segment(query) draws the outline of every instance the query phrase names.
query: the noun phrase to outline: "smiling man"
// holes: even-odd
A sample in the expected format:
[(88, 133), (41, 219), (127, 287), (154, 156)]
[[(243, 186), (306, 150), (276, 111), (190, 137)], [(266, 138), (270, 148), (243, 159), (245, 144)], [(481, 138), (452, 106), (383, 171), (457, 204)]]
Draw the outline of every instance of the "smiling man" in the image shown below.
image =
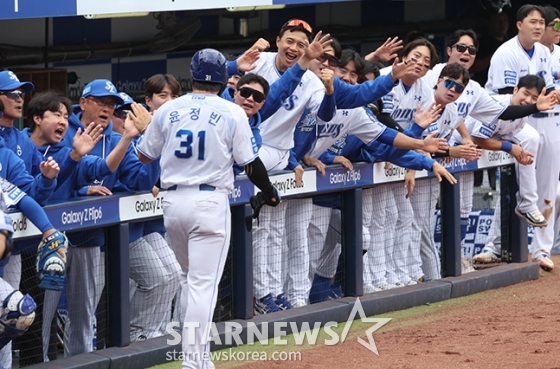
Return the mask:
[[(500, 46), (492, 57), (487, 83), (485, 87), (491, 94), (511, 94), (521, 78), (529, 74), (534, 74), (544, 79), (546, 85), (547, 93), (559, 95), (560, 91), (555, 89), (554, 84), (550, 50), (539, 42), (545, 33), (547, 12), (541, 7), (533, 4), (526, 4), (518, 9), (516, 26), (518, 30), (518, 35)], [(541, 137), (535, 159), (536, 164), (538, 207), (541, 213), (554, 205), (560, 169), (560, 115), (554, 111), (535, 114), (528, 118), (528, 123), (538, 131)], [(551, 270), (554, 265), (550, 257), (550, 251), (553, 245), (555, 217), (549, 217), (548, 226), (535, 229), (535, 234), (531, 246), (531, 252), (533, 260), (537, 261), (544, 270)], [(530, 222), (534, 220), (533, 213), (524, 213), (516, 212)], [(542, 221), (543, 215), (538, 212), (538, 220)], [(547, 24), (553, 24), (554, 18)]]

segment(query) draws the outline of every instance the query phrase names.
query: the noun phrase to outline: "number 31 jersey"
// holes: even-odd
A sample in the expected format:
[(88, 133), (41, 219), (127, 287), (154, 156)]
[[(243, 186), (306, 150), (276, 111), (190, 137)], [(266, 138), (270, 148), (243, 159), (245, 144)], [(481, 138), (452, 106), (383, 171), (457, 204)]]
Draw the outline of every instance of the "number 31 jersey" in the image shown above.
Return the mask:
[(138, 151), (147, 157), (154, 160), (161, 156), (161, 180), (162, 188), (168, 188), (175, 185), (182, 186), (194, 186), (205, 184), (221, 189), (233, 190), (234, 177), (232, 166), (234, 160), (242, 166), (251, 162), (256, 158), (258, 149), (248, 123), (246, 114), (240, 107), (215, 95), (209, 94), (196, 94), (192, 93), (166, 103), (157, 111), (137, 147)]

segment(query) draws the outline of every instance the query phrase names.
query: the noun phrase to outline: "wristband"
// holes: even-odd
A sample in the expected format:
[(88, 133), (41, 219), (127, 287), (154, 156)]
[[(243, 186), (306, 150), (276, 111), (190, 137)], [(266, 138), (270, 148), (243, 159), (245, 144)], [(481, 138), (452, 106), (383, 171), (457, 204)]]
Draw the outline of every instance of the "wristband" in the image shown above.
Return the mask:
[(510, 153), (513, 147), (512, 143), (508, 141), (505, 141), (501, 143), (501, 150), (506, 152), (509, 153)]

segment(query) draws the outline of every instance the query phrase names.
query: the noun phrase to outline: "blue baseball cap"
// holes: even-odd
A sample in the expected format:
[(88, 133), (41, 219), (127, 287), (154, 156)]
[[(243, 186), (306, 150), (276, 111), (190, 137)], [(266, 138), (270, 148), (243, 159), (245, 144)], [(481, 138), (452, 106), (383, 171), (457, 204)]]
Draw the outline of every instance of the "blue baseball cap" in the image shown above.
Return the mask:
[(112, 82), (108, 80), (104, 79), (98, 79), (92, 81), (85, 86), (82, 93), (82, 97), (90, 97), (88, 96), (97, 97), (114, 97), (117, 105), (120, 104), (122, 105), (124, 102), (122, 97), (118, 93), (116, 88)]
[(119, 94), (123, 101), (123, 103), (115, 106), (115, 110), (117, 110), (121, 109), (126, 106), (132, 104), (134, 101), (129, 95), (123, 92), (120, 92)]
[(8, 70), (0, 72), (0, 91), (10, 91), (22, 88), (27, 92), (34, 90), (34, 85), (30, 82), (20, 82), (18, 78), (14, 72)]

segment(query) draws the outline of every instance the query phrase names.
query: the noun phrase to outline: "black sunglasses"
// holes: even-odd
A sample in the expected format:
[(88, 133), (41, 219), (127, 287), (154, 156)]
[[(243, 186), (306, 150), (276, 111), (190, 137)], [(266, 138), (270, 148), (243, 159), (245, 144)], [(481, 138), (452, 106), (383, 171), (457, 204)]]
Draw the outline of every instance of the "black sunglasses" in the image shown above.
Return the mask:
[(456, 44), (452, 46), (455, 47), (458, 52), (463, 53), (467, 50), (470, 55), (476, 55), (478, 50), (478, 48), (474, 46), (468, 46), (464, 44)]
[(125, 120), (130, 112), (130, 110), (128, 110), (122, 109), (124, 110), (120, 110), (114, 111), (114, 116), (121, 119)]
[(444, 87), (450, 90), (454, 88), (454, 91), (458, 93), (462, 93), (464, 91), (465, 87), (464, 85), (458, 82), (451, 79), (444, 79), (443, 82)]
[(333, 68), (338, 66), (339, 61), (335, 56), (325, 53), (320, 56), (316, 58), (319, 62), (323, 63), (327, 62), (328, 66), (333, 67)]
[(12, 100), (17, 101), (19, 98), (24, 99), (25, 99), (25, 92), (17, 90), (13, 90), (15, 91), (0, 91), (0, 95), (4, 95), (8, 98)]
[(262, 103), (265, 99), (265, 95), (261, 92), (256, 90), (249, 87), (242, 87), (238, 90), (241, 97), (248, 99), (246, 98), (253, 96), (253, 100), (257, 103)]

